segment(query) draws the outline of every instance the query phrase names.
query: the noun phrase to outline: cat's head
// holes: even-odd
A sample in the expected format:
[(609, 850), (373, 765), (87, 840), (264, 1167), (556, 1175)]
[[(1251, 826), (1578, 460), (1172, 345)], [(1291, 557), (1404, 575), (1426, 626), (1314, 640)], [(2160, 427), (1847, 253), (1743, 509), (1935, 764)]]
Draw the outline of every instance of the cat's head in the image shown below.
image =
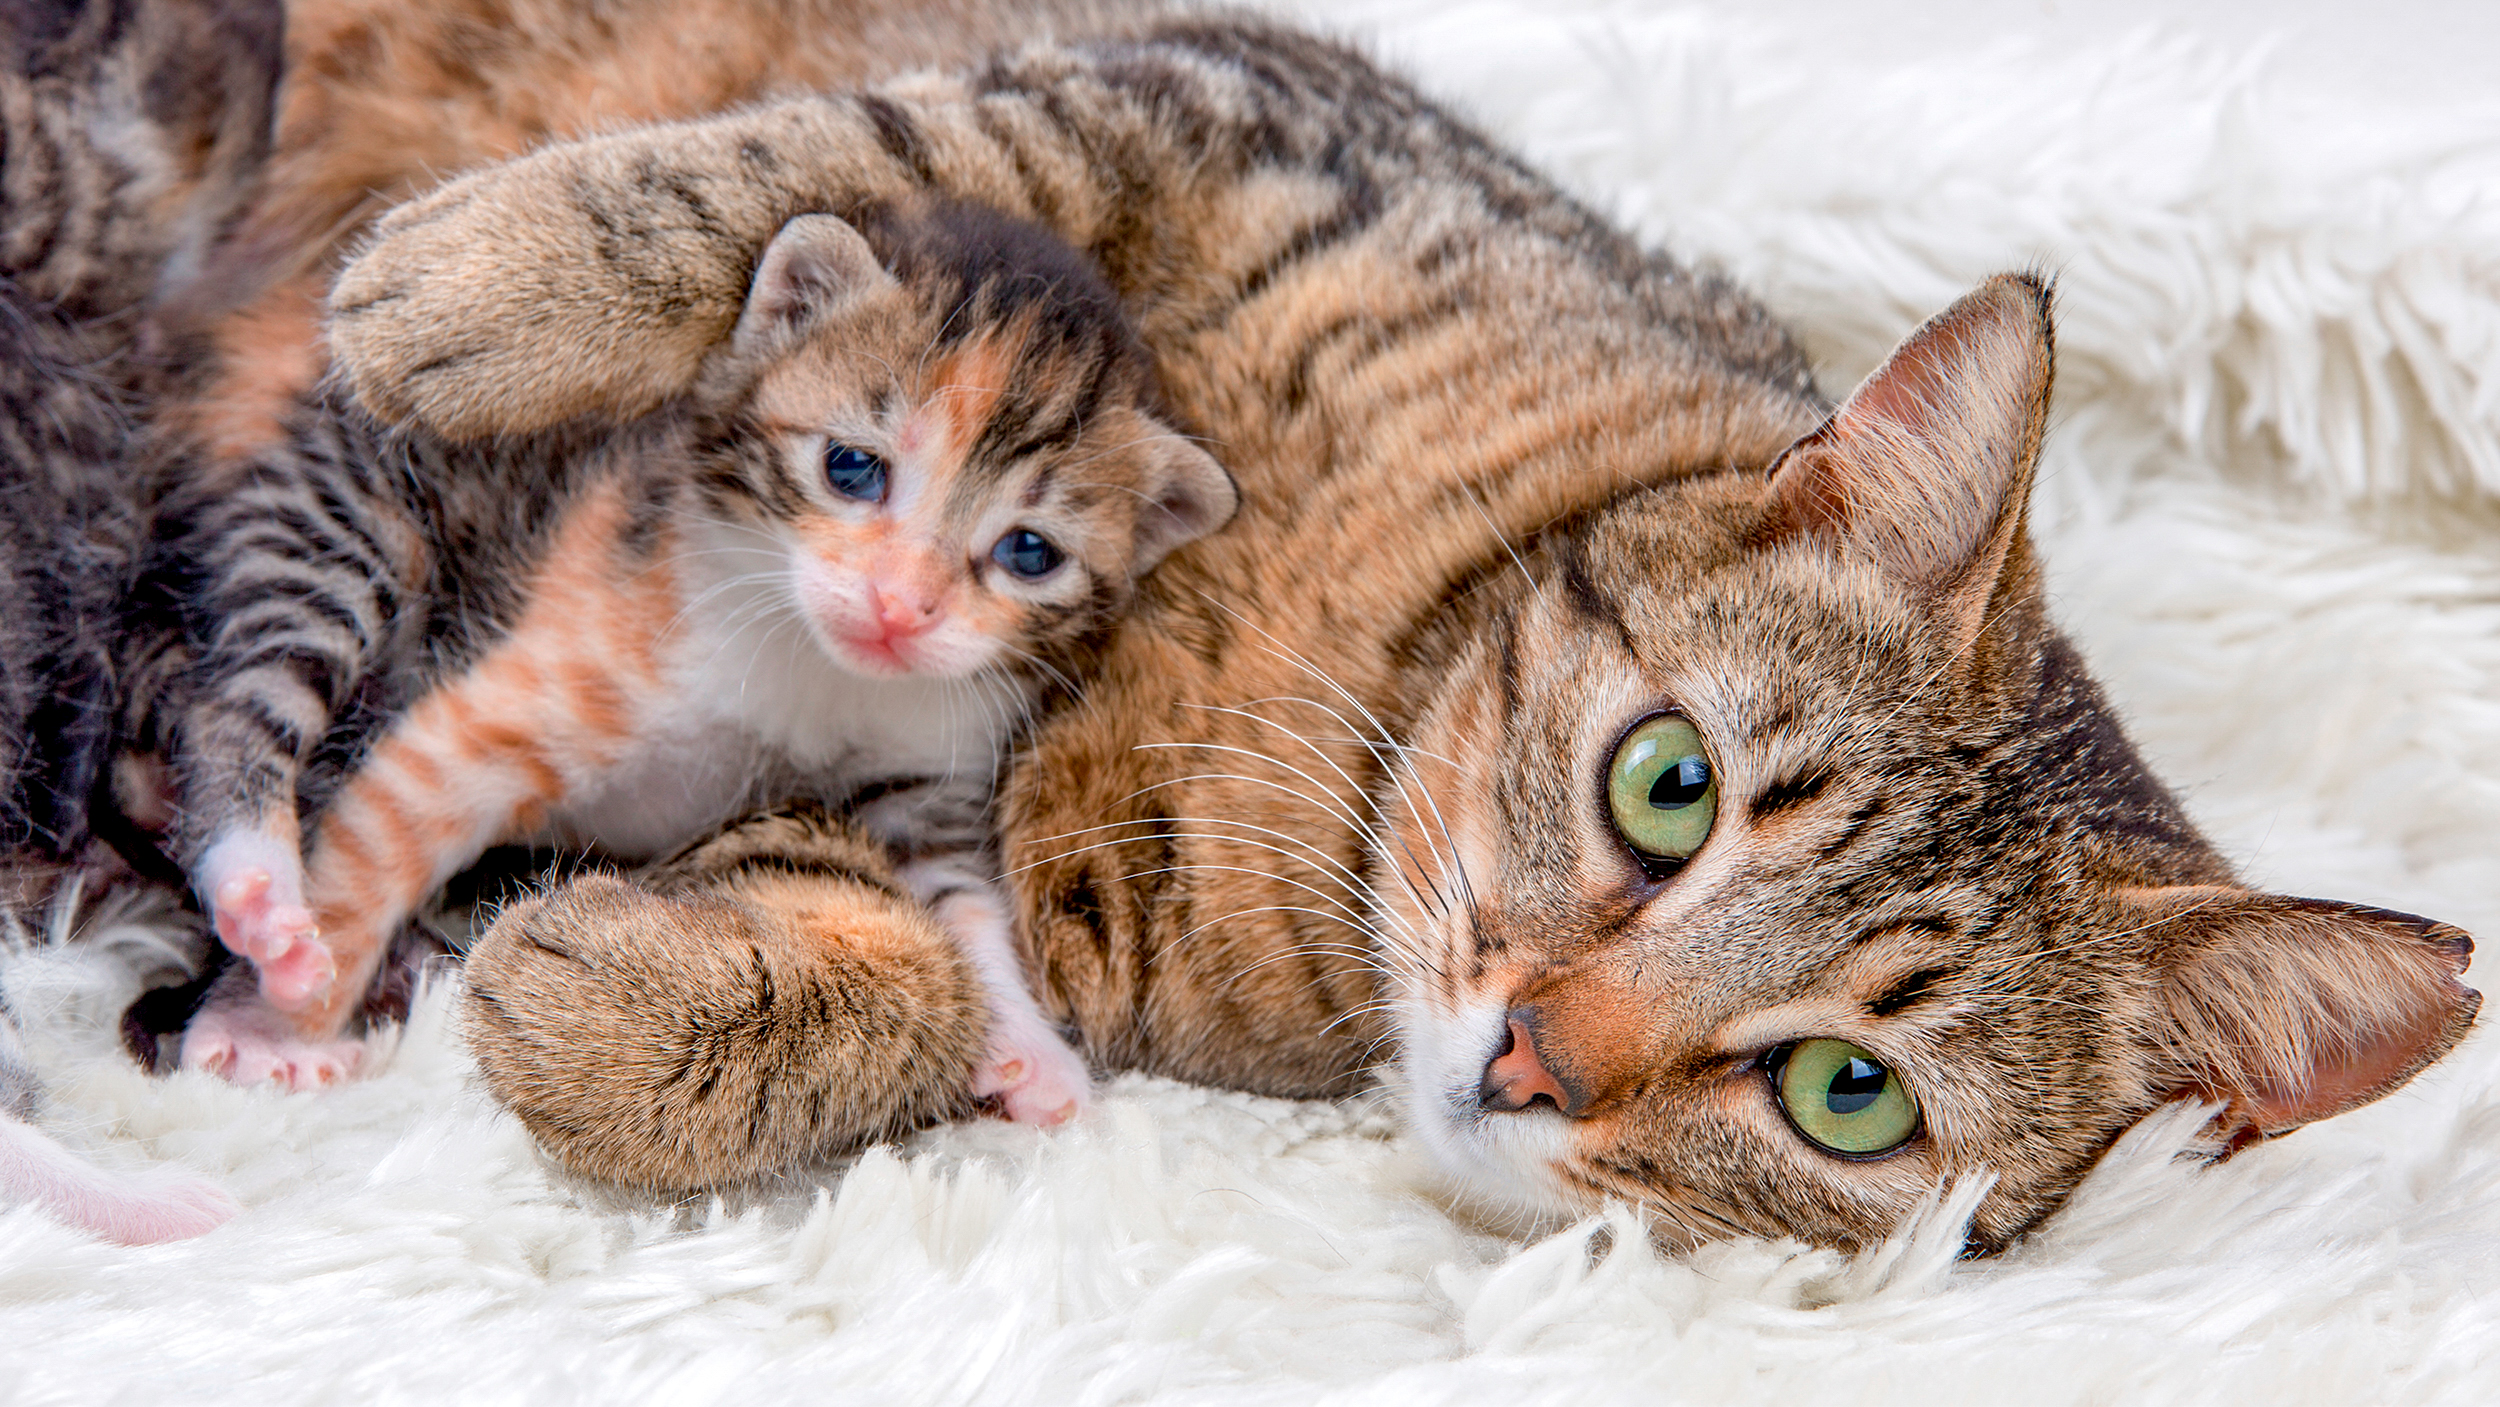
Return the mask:
[(820, 214), (795, 218), (764, 251), (726, 357), (711, 370), (712, 392), (738, 404), (711, 456), (730, 493), (713, 495), (721, 511), (744, 511), (772, 536), (787, 565), (789, 598), (834, 661), (857, 674), (956, 676), (1056, 653), (1101, 630), (1128, 604), (1136, 579), (1176, 547), (1225, 524), (1238, 504), (1231, 475), (1161, 416), (1151, 365), (1114, 294), (1090, 262), (1047, 230), (975, 205), (949, 204), (869, 208), (848, 222)]
[(270, 149), (284, 25), (281, 0), (0, 0), (0, 272), (30, 296), (79, 317), (112, 316), (151, 298), (192, 297), (203, 257), (241, 212)]
[(1992, 1249), (2050, 1212), (2125, 1128), (2168, 1100), (2220, 1104), (2214, 1139), (2230, 1147), (2377, 1099), (2448, 1050), (2468, 1029), (2481, 999), (2458, 982), (2472, 945), (2459, 930), (2408, 915), (2245, 889), (2144, 766), (2044, 607), (2023, 518), (2052, 378), (2048, 291), (2034, 279), (1995, 280), (1926, 326), (1765, 476), (1742, 469), (1642, 494), (1541, 545), (1527, 562), (1537, 586), (1477, 641), (1411, 733), (1380, 804), (1389, 823), (1375, 853), (1402, 1053), (1395, 1077), (1416, 1126), (1478, 1192), (1520, 1208), (1570, 1212), (1612, 1196), (1645, 1203), (1689, 1238), (1746, 1231), (1854, 1248), (1882, 1238), (1944, 1177), (1993, 1174), (1972, 1238)]

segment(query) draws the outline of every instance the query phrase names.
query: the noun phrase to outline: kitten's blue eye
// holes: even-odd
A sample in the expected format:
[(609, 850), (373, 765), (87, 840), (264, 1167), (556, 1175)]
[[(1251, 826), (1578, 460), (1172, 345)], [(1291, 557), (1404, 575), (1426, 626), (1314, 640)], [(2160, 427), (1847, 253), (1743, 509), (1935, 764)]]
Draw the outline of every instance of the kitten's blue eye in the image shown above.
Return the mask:
[(1010, 573), (1025, 580), (1036, 580), (1048, 575), (1064, 561), (1064, 554), (1049, 540), (1029, 529), (1015, 529), (1000, 539), (993, 549), (992, 558)]
[(825, 455), (825, 466), (828, 482), (836, 492), (847, 498), (875, 502), (884, 499), (888, 480), (888, 468), (882, 460), (861, 450), (838, 444), (828, 444)]

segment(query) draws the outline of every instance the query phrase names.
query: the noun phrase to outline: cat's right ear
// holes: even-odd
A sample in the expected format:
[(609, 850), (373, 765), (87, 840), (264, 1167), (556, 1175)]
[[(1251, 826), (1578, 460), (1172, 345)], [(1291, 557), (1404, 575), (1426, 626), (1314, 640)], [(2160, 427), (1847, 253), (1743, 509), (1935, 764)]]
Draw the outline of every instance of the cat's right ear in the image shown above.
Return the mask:
[(2143, 931), (2158, 938), (2155, 963), (2166, 1027), (2160, 1038), (2172, 1094), (2223, 1105), (2221, 1134), (2233, 1145), (2350, 1110), (2391, 1092), (2454, 1046), (2470, 1029), (2482, 998), (2460, 981), (2474, 946), (2465, 932), (2433, 920), (2366, 906), (2209, 886), (2138, 890), (2129, 899)]
[(785, 352), (817, 324), (877, 294), (899, 286), (852, 224), (831, 215), (803, 215), (789, 221), (765, 248), (751, 283), (749, 296), (731, 337), (732, 350), (743, 357), (771, 357)]
[(1977, 635), (1999, 574), (2019, 537), (2046, 421), (2053, 370), (2051, 289), (2040, 277), (2016, 273), (1989, 281), (1916, 330), (1852, 393), (1828, 422), (1793, 445), (1773, 466), (1770, 485), (1772, 538), (1806, 533), (1875, 565), (1925, 599), (1965, 646)]

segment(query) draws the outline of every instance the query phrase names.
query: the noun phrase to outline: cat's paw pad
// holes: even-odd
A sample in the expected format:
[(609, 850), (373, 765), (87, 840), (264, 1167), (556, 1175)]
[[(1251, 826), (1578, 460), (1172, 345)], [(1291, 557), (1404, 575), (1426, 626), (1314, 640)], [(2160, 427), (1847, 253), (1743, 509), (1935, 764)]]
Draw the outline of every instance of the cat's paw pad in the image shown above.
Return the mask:
[(248, 868), (223, 879), (211, 894), (212, 920), (219, 937), (229, 949), (252, 960), (260, 975), (261, 991), (272, 1004), (284, 1009), (300, 1008), (326, 994), (338, 974), (335, 956), (321, 940), (313, 914), (268, 869)]
[(97, 1192), (66, 1212), (67, 1218), (98, 1236), (125, 1245), (147, 1245), (197, 1237), (228, 1221), (240, 1210), (238, 1204), (218, 1185), (190, 1175), (169, 1173), (131, 1180), (128, 1184)]
[(237, 1085), (252, 1086), (274, 1082), (291, 1091), (309, 1090), (343, 1082), (353, 1075), (363, 1055), (363, 1043), (352, 1039), (310, 1040), (291, 1029), (277, 1013), (242, 1005), (224, 1006), (213, 1004), (196, 1013), (182, 1035), (181, 1068), (201, 1070)]
[(1045, 1033), (1025, 1040), (995, 1040), (974, 1075), (973, 1093), (995, 1103), (1007, 1117), (1017, 1123), (1051, 1126), (1066, 1122), (1081, 1114), (1091, 1098), (1091, 1077), (1085, 1062), (1057, 1036)]

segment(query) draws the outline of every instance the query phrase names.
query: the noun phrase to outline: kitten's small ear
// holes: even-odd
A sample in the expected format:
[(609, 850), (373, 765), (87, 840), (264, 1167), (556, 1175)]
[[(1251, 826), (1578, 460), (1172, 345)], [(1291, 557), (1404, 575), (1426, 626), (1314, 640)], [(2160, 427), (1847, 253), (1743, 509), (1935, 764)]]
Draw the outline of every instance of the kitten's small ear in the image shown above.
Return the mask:
[(2235, 1145), (2350, 1110), (2390, 1093), (2454, 1046), (2471, 1027), (2482, 998), (2459, 981), (2473, 950), (2472, 938), (2457, 928), (2417, 916), (2358, 905), (2218, 887), (2182, 887), (2142, 892), (2134, 900), (2161, 941), (2157, 954), (2176, 1094), (2223, 1104), (2223, 1134)]
[(751, 283), (749, 296), (731, 337), (732, 349), (742, 355), (772, 355), (785, 350), (805, 329), (874, 293), (897, 286), (897, 279), (883, 267), (860, 233), (847, 222), (829, 215), (803, 215), (790, 220), (765, 248)]
[(1138, 510), (1131, 572), (1142, 576), (1173, 550), (1224, 527), (1239, 509), (1239, 488), (1229, 471), (1191, 440), (1167, 430), (1146, 440), (1144, 478), (1140, 486), (1148, 502)]
[(1916, 330), (1850, 396), (1828, 422), (1793, 445), (1772, 468), (1771, 493), (1775, 532), (1813, 533), (1868, 559), (1930, 599), (1966, 643), (1978, 633), (1992, 588), (2021, 529), (2050, 399), (2053, 364), (2051, 288), (2037, 276), (2016, 273), (1991, 280)]

